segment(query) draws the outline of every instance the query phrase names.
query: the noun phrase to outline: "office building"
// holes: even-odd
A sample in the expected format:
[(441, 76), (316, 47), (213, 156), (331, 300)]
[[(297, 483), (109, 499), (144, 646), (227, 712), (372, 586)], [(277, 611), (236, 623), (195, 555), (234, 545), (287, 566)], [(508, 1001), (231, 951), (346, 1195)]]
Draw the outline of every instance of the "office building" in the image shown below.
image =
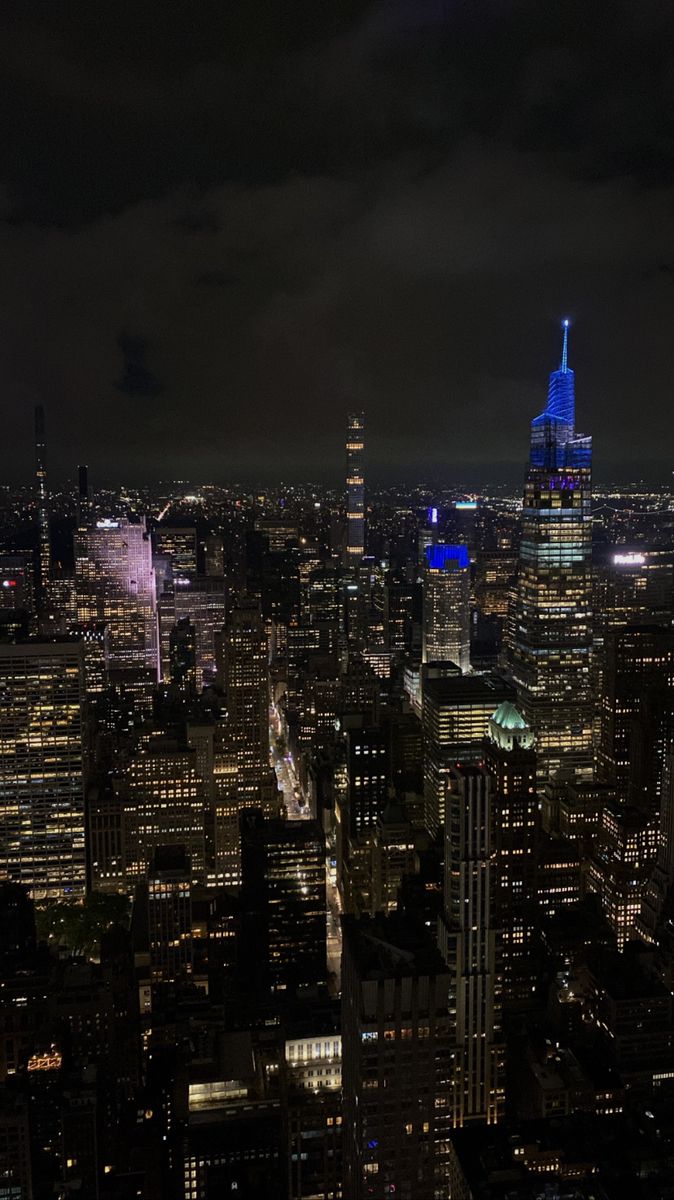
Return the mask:
[(191, 900), (192, 884), (191, 867), (183, 846), (177, 844), (156, 847), (148, 872), (147, 894), (149, 944), (152, 982), (173, 982), (192, 973), (193, 965), (192, 908)]
[[(630, 625), (609, 631), (606, 640), (600, 711), (600, 740), (598, 750), (598, 767), (603, 777), (615, 787), (619, 797), (626, 801), (630, 793), (630, 784), (633, 779), (638, 791), (641, 781), (634, 777), (638, 765), (647, 781), (654, 767), (656, 772), (650, 795), (633, 795), (629, 797), (658, 812), (663, 745), (657, 746), (659, 729), (655, 709), (659, 709), (666, 739), (667, 724), (674, 731), (674, 708), (671, 699), (674, 682), (674, 631), (654, 625)], [(640, 732), (645, 738), (645, 744), (637, 746), (637, 736)], [(643, 719), (646, 728), (638, 730)]]
[(364, 415), (360, 413), (350, 413), (348, 417), (348, 426), (346, 447), (347, 459), (347, 491), (346, 495), (347, 517), (347, 530), (346, 563), (357, 566), (363, 556), (365, 547), (365, 505), (363, 456), (364, 452)]
[(424, 734), (424, 792), (427, 829), (434, 834), (444, 826), (445, 796), (449, 769), (456, 763), (479, 763), (483, 756), (483, 745), (492, 715), (503, 701), (514, 701), (515, 693), (511, 685), (497, 675), (474, 676), (458, 674), (458, 667), (454, 673), (428, 671), (423, 684), (422, 721)]
[(169, 636), (170, 681), (172, 685), (187, 696), (195, 696), (197, 691), (196, 640), (195, 627), (187, 617), (182, 617), (174, 625)]
[(85, 884), (84, 755), (84, 670), (82, 646), (71, 642), (37, 642), (0, 646), (0, 821), (2, 828), (0, 843), (0, 878), (27, 886), (35, 899), (83, 896)]
[(264, 807), (269, 815), (273, 806), (273, 791), (270, 786), (269, 747), (269, 707), (270, 695), (268, 661), (268, 644), (259, 604), (249, 599), (232, 608), (223, 637), (223, 656), (224, 684), (228, 717), (226, 733), (227, 745), (237, 763), (237, 793), (241, 807)]
[(467, 546), (436, 544), (427, 547), (423, 575), (423, 662), (452, 661), (466, 673), (470, 668), (470, 562)]
[(91, 523), (92, 517), (92, 512), (91, 493), (89, 483), (88, 466), (84, 464), (80, 464), (77, 469), (78, 485), (78, 505), (77, 512), (78, 524), (80, 528), (85, 528)]
[(19, 620), (19, 624), (24, 626), (27, 632), (36, 632), (36, 600), (35, 575), (32, 555), (27, 553), (11, 554), (0, 554), (0, 623), (5, 636), (12, 621), (12, 616)]
[(390, 798), (377, 819), (370, 850), (370, 911), (373, 916), (378, 912), (391, 913), (397, 908), (401, 883), (404, 876), (414, 874), (416, 869), (415, 832), (403, 802)]
[(492, 781), (494, 870), (493, 889), (494, 926), (499, 930), (501, 983), (504, 1008), (513, 1009), (531, 1004), (535, 985), (535, 943), (539, 917), (536, 891), (539, 830), (538, 802), (536, 792), (536, 758), (533, 734), (514, 705), (504, 701), (490, 719), (484, 754), (484, 769)]
[(179, 577), (185, 575), (189, 576), (197, 574), (197, 532), (195, 527), (171, 527), (159, 524), (154, 531), (153, 538), (155, 549), (155, 555), (160, 558), (167, 558), (171, 562), (174, 576)]
[(674, 747), (670, 747), (665, 757), (661, 800), (656, 842), (657, 848), (655, 862), (646, 883), (640, 912), (636, 924), (637, 935), (648, 944), (659, 944), (663, 933), (662, 926), (668, 898), (674, 881)]
[(347, 772), (349, 830), (352, 836), (373, 829), (379, 816), (387, 803), (389, 774), (388, 740), (386, 730), (381, 726), (349, 728), (346, 732), (346, 764)]
[(474, 1121), (497, 1122), (502, 1115), (504, 1099), (503, 1045), (501, 1039), (501, 987), (497, 975), (497, 935), (494, 925), (495, 875), (493, 779), (477, 766), (464, 766), (451, 769), (446, 783), (445, 824), (444, 914), (439, 926), (440, 948), (450, 974), (449, 1003), (453, 1065), (450, 1107), (453, 1128)]
[(35, 466), (38, 533), (38, 609), (45, 618), (49, 599), (49, 586), (51, 571), (51, 547), (49, 498), (47, 474), (45, 414), (43, 406), (39, 405), (35, 409)]
[(77, 530), (74, 539), (77, 618), (80, 623), (106, 623), (109, 632), (108, 669), (150, 669), (156, 674), (158, 666), (158, 649), (155, 581), (150, 541), (143, 518), (137, 524), (124, 519), (107, 519), (98, 520), (91, 528)]
[(342, 1015), (344, 1196), (354, 1200), (387, 1200), (391, 1195), (412, 1200), (431, 1200), (443, 1192), (450, 1120), (450, 1083), (453, 1072), (448, 994), (451, 985), (450, 974), (425, 926), (399, 913), (384, 918), (344, 918)]
[(627, 942), (635, 937), (647, 883), (657, 854), (657, 832), (653, 819), (647, 814), (630, 806), (613, 803), (605, 806), (602, 812), (601, 824), (587, 872), (588, 887), (599, 895), (606, 920), (614, 931), (619, 950), (623, 950)]
[(325, 983), (327, 975), (326, 954), (326, 887), (324, 838), (317, 824), (312, 821), (266, 820), (259, 809), (242, 815), (242, 899), (244, 935), (242, 953), (248, 958), (248, 978), (264, 980), (273, 991), (301, 993)]
[(142, 745), (133, 756), (124, 773), (123, 808), (126, 878), (131, 881), (145, 878), (157, 847), (181, 845), (189, 861), (193, 881), (204, 882), (206, 867), (206, 831), (209, 818), (209, 809), (206, 785), (200, 773), (196, 750), (165, 737), (152, 739), (148, 745)]
[(170, 677), (171, 662), (170, 641), (175, 624), (186, 619), (193, 625), (195, 636), (196, 673), (198, 690), (213, 683), (217, 673), (216, 648), (216, 637), (224, 629), (226, 613), (224, 580), (220, 577), (191, 575), (174, 575), (165, 581), (158, 603), (160, 647), (163, 679), (167, 681)]
[(391, 653), (403, 655), (410, 653), (414, 645), (415, 629), (415, 621), (418, 628), (419, 589), (417, 584), (408, 581), (404, 571), (388, 571), (385, 579), (383, 601), (383, 624), (384, 644)]
[(592, 771), (593, 706), (591, 661), (592, 641), (592, 600), (591, 439), (575, 433), (574, 371), (568, 366), (568, 322), (565, 322), (561, 366), (550, 375), (547, 407), (532, 423), (530, 459), (525, 486), (512, 670), (517, 684), (519, 708), (536, 736), (540, 782), (552, 777), (564, 768), (590, 778)]

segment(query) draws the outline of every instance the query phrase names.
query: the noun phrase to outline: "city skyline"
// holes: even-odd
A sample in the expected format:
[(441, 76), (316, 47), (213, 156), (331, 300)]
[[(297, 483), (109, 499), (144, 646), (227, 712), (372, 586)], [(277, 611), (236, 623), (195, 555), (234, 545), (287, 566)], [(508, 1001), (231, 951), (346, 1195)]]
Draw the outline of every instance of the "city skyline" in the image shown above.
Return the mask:
[(674, 7), (659, 0), (568, 0), (562, 7), (533, 0), (358, 0), (176, 4), (27, 0), (0, 10), (6, 123), (0, 179), (0, 379), (4, 434), (0, 447), (0, 1200), (571, 1200), (671, 1200), (674, 1195), (674, 462), (670, 446)]

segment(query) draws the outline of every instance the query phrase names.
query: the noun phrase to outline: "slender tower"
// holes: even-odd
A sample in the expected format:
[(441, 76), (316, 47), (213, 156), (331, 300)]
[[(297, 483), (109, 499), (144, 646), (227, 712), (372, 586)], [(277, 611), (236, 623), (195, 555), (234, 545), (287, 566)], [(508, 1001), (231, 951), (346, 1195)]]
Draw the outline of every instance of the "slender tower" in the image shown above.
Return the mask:
[(51, 569), (51, 557), (49, 507), (46, 460), (45, 415), (43, 405), (35, 407), (35, 468), (37, 491), (39, 544), (38, 549), (38, 594), (40, 611), (44, 611), (47, 601), (47, 595)]
[(564, 320), (561, 366), (550, 375), (546, 409), (531, 422), (530, 459), (524, 493), (513, 669), (521, 712), (536, 736), (539, 758), (539, 781), (549, 780), (563, 770), (589, 777), (592, 772), (592, 719), (591, 658), (592, 642), (591, 597), (592, 591), (591, 438), (575, 433), (574, 371), (568, 365), (568, 320)]
[(90, 499), (88, 475), (88, 467), (83, 464), (78, 465), (78, 507), (79, 525), (82, 529), (88, 525), (90, 518)]
[(348, 564), (358, 565), (364, 554), (365, 536), (363, 454), (364, 448), (364, 413), (350, 413), (348, 417), (348, 427), (346, 448), (347, 454), (347, 537), (346, 559)]

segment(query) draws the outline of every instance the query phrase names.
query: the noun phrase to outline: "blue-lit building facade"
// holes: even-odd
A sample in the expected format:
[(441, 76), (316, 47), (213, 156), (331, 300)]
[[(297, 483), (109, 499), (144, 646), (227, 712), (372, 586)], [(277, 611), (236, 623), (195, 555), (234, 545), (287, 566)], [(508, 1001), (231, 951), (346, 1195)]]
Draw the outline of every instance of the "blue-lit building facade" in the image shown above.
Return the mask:
[(585, 778), (592, 774), (592, 717), (591, 654), (592, 648), (591, 603), (592, 593), (591, 438), (576, 434), (574, 373), (568, 364), (568, 321), (564, 322), (561, 366), (550, 375), (546, 409), (531, 422), (530, 462), (524, 492), (513, 666), (519, 704), (526, 721), (536, 734), (540, 781), (553, 778), (567, 768)]
[(426, 547), (423, 574), (423, 662), (452, 661), (465, 673), (470, 669), (470, 558), (466, 545), (451, 545), (437, 543)]

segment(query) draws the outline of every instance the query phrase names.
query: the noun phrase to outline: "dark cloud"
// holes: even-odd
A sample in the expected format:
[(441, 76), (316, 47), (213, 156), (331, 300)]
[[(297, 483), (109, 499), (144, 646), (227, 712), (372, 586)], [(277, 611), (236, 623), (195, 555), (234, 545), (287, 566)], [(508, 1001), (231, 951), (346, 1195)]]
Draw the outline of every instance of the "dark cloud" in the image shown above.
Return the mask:
[(145, 397), (149, 398), (159, 395), (164, 389), (162, 384), (155, 374), (148, 368), (145, 361), (147, 349), (147, 342), (141, 336), (124, 333), (118, 337), (118, 345), (124, 359), (122, 376), (115, 383), (115, 388), (120, 392), (131, 397)]
[[(375, 469), (452, 472), (525, 457), (528, 418), (540, 403), (557, 350), (556, 320), (567, 311), (576, 319), (572, 344), (581, 419), (596, 435), (599, 462), (658, 457), (669, 403), (674, 114), (670, 65), (674, 9), (656, 0), (569, 0), (563, 7), (534, 0), (383, 0), (379, 4), (201, 0), (164, 6), (142, 0), (121, 10), (116, 0), (48, 6), (28, 2), (0, 17), (8, 84), (3, 152), (0, 300), (6, 323), (0, 343), (0, 373), (11, 445), (29, 444), (26, 406), (40, 398), (50, 414), (52, 460), (63, 470), (79, 456), (108, 474), (309, 475), (339, 467), (345, 411), (356, 401), (368, 410), (370, 462)], [(143, 333), (115, 345), (119, 328)], [(10, 451), (5, 469), (21, 461)]]

